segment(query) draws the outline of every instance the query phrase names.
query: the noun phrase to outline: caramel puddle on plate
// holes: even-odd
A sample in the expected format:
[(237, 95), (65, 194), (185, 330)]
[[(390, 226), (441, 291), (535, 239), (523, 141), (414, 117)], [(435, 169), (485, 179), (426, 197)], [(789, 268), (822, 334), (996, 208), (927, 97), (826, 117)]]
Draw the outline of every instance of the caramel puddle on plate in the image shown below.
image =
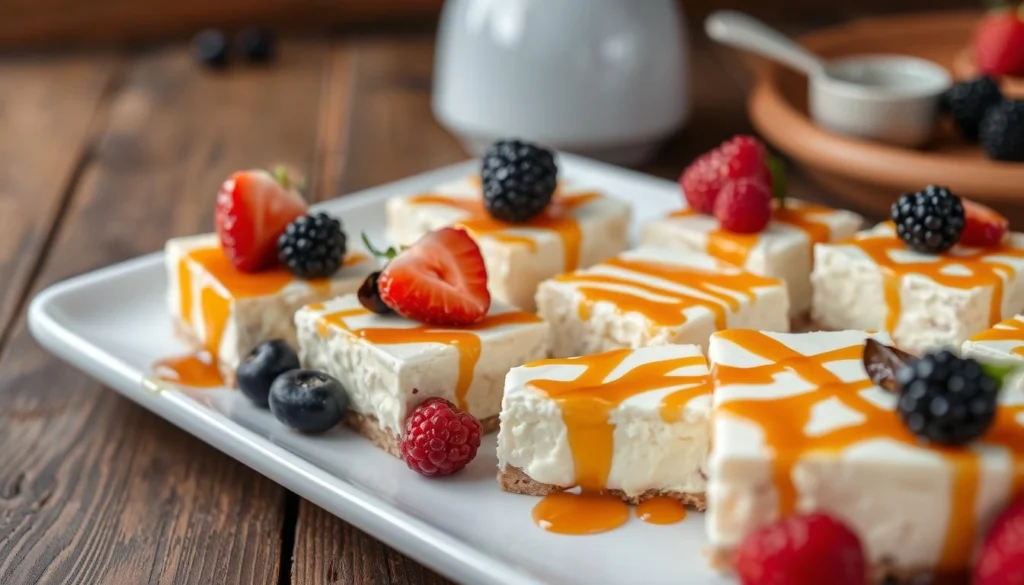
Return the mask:
[(645, 522), (652, 524), (663, 525), (674, 524), (680, 522), (685, 519), (687, 513), (684, 505), (677, 500), (666, 496), (657, 496), (640, 503), (636, 508), (636, 516)]
[(208, 352), (203, 351), (196, 353), (162, 359), (154, 363), (151, 368), (152, 376), (157, 380), (185, 386), (205, 388), (223, 386), (225, 382), (214, 359)]
[(562, 534), (582, 535), (610, 531), (626, 523), (630, 516), (629, 506), (618, 498), (602, 493), (584, 493), (556, 492), (546, 496), (533, 508), (532, 515), (535, 524), (547, 531)]

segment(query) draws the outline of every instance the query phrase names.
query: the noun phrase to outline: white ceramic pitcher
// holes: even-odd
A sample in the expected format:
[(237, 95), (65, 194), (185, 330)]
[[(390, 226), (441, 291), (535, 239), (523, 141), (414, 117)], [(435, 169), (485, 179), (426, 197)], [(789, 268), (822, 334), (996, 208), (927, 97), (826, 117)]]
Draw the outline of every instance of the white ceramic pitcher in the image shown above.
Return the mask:
[(659, 144), (686, 122), (690, 104), (685, 22), (675, 0), (447, 0), (439, 28), (433, 90), (433, 111), (440, 122), (459, 137), (468, 150), (476, 154), (497, 138), (517, 137), (620, 164), (637, 164), (650, 156)]

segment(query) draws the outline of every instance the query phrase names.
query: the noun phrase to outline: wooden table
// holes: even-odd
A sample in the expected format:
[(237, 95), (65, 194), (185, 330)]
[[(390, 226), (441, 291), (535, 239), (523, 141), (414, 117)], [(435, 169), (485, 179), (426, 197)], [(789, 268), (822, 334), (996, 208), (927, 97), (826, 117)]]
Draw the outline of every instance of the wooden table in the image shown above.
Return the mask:
[[(184, 47), (0, 58), (0, 464), (0, 583), (179, 584), (447, 583), (441, 577), (58, 361), (35, 344), (25, 326), (25, 305), (39, 289), (67, 277), (160, 249), (167, 238), (212, 230), (212, 199), (223, 178), (237, 169), (287, 162), (309, 173), (309, 199), (322, 200), (467, 158), (455, 140), (434, 122), (429, 106), (433, 46), (430, 32), (395, 35), (290, 40), (284, 43), (280, 61), (268, 68), (237, 67), (222, 75), (200, 70)], [(736, 133), (750, 131), (744, 112), (744, 73), (734, 56), (698, 40), (694, 45), (695, 108), (690, 126), (645, 170), (671, 178), (697, 154)], [(795, 176), (797, 194), (809, 195), (807, 185)]]

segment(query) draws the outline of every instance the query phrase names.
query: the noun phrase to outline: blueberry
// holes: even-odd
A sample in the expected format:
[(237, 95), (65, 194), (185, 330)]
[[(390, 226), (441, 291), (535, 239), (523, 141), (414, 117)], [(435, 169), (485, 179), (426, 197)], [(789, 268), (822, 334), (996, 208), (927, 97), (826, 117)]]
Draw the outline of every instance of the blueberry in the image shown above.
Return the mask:
[(326, 431), (339, 423), (348, 405), (348, 398), (340, 382), (332, 376), (317, 370), (294, 370), (285, 373), (278, 377), (271, 386), (269, 400), (270, 410), (280, 422), (297, 431), (312, 434)]
[(277, 377), (290, 370), (296, 370), (301, 367), (297, 354), (284, 340), (276, 339), (260, 343), (245, 356), (238, 367), (236, 372), (237, 384), (241, 392), (251, 400), (256, 405), (264, 408), (268, 407), (268, 398), (272, 384)]
[(228, 54), (229, 46), (227, 38), (222, 31), (215, 29), (208, 29), (199, 33), (193, 38), (192, 47), (196, 59), (208, 67), (220, 69), (226, 67), (228, 60)]
[(262, 63), (271, 61), (274, 56), (276, 45), (276, 40), (274, 34), (266, 28), (254, 27), (243, 30), (239, 35), (238, 42), (243, 53), (249, 61)]

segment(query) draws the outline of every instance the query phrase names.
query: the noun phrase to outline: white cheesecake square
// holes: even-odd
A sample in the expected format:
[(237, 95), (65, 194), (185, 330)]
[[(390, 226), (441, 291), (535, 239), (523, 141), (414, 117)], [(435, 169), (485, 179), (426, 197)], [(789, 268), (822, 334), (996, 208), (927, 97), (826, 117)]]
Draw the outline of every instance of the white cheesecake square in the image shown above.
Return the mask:
[(911, 252), (896, 235), (891, 223), (883, 223), (844, 242), (816, 246), (812, 280), (814, 288), (812, 319), (823, 327), (833, 329), (883, 330), (891, 333), (897, 345), (914, 354), (935, 347), (959, 348), (966, 340), (1003, 320), (1024, 310), (1024, 234), (1010, 233), (1004, 245), (988, 249), (956, 247), (940, 256)]
[(490, 292), (494, 298), (525, 310), (535, 310), (535, 293), (540, 282), (555, 275), (595, 264), (627, 248), (631, 210), (628, 203), (608, 196), (596, 189), (561, 181), (552, 204), (540, 215), (522, 224), (511, 224), (495, 220), (489, 216), (483, 206), (479, 177), (468, 177), (462, 180), (440, 185), (430, 192), (390, 198), (386, 207), (389, 240), (396, 245), (410, 245), (429, 231), (452, 225), (463, 226), (479, 244), (488, 273)]
[(206, 350), (218, 361), (225, 376), (230, 381), (239, 362), (256, 344), (269, 339), (282, 338), (294, 346), (296, 342), (293, 315), (303, 305), (357, 290), (364, 279), (374, 269), (375, 263), (367, 254), (351, 251), (345, 258), (343, 267), (330, 278), (306, 280), (292, 275), (283, 266), (248, 274), (235, 269), (220, 247), (216, 233), (170, 239), (165, 245), (165, 263), (168, 279), (168, 307), (178, 333), (199, 349)]
[(487, 317), (479, 323), (464, 328), (446, 328), (426, 325), (394, 315), (377, 315), (363, 308), (354, 294), (301, 308), (295, 315), (301, 361), (305, 367), (321, 369), (340, 380), (349, 397), (350, 424), (376, 441), (378, 445), (395, 453), (405, 420), (411, 410), (428, 397), (443, 397), (482, 421), (486, 431), (494, 431), (499, 413), (505, 375), (511, 368), (544, 357), (548, 350), (549, 325), (535, 315), (494, 302)]
[(733, 550), (753, 531), (787, 514), (822, 511), (840, 518), (859, 534), (874, 569), (915, 576), (934, 571), (955, 572), (966, 569), (992, 521), (1024, 487), (1024, 393), (1014, 389), (1001, 393), (1001, 411), (990, 431), (974, 444), (960, 448), (931, 448), (906, 429), (895, 410), (899, 397), (871, 383), (862, 362), (864, 341), (869, 337), (891, 344), (888, 335), (851, 331), (786, 334), (733, 330), (713, 334), (709, 352), (714, 384), (712, 415), (713, 448), (709, 457), (706, 528), (714, 563), (727, 566)]
[(512, 369), (506, 378), (498, 441), (499, 481), (503, 490), (539, 496), (577, 486), (583, 489), (609, 491), (633, 503), (657, 495), (666, 495), (702, 509), (705, 484), (703, 469), (709, 445), (707, 414), (710, 398), (708, 367), (698, 347), (691, 345), (670, 345), (620, 350), (577, 358), (542, 360)]
[[(1024, 370), (1024, 315), (1018, 314), (976, 335), (963, 343), (961, 350), (962, 355), (982, 362), (1010, 366)], [(1008, 383), (1020, 389), (1024, 389), (1024, 371), (1012, 375)]]
[(784, 282), (774, 278), (759, 276), (701, 253), (646, 247), (626, 252), (591, 267), (549, 279), (540, 285), (537, 296), (538, 313), (552, 325), (552, 356), (559, 357), (586, 355), (616, 349), (672, 344), (694, 344), (706, 349), (711, 332), (728, 328), (748, 328), (781, 331), (789, 331), (788, 296)]
[(790, 312), (792, 316), (805, 316), (811, 305), (811, 292), (810, 279), (813, 245), (820, 242), (838, 241), (852, 236), (863, 225), (863, 218), (852, 212), (824, 207), (788, 198), (785, 208), (775, 210), (773, 220), (763, 232), (755, 234), (735, 234), (723, 230), (715, 218), (684, 209), (648, 223), (642, 229), (641, 244), (672, 249), (702, 252), (743, 268), (750, 272), (783, 280), (788, 287)]

